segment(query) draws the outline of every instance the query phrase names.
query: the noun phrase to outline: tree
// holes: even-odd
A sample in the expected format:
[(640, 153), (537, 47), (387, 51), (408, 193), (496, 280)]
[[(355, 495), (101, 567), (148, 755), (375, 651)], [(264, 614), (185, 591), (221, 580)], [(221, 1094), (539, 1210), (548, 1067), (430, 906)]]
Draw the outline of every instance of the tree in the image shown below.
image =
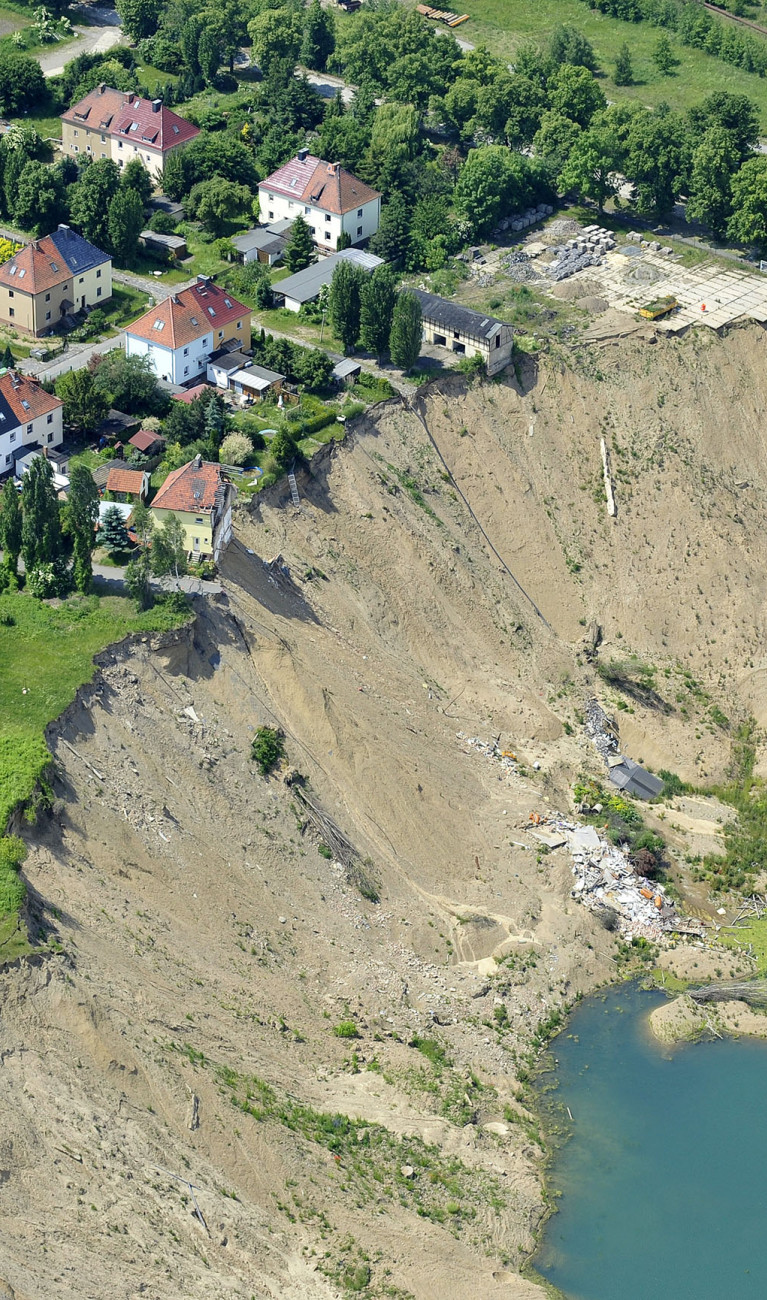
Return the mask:
[(746, 244), (753, 244), (761, 251), (767, 251), (767, 157), (760, 155), (745, 162), (732, 179), (731, 189), (733, 210), (728, 225), (727, 232), (730, 238)]
[(99, 513), (99, 493), (90, 470), (82, 464), (75, 464), (70, 471), (70, 486), (67, 502), (70, 533), (73, 539), (74, 565), (74, 580), (77, 590), (84, 594), (89, 591), (92, 579), (92, 563), (91, 558), (96, 538), (95, 530)]
[(63, 186), (54, 169), (36, 160), (29, 160), (24, 165), (15, 186), (15, 193), (10, 213), (13, 220), (23, 229), (38, 237), (56, 229), (57, 225), (66, 215), (66, 203)]
[(566, 64), (583, 67), (592, 72), (596, 71), (597, 63), (593, 47), (586, 37), (577, 29), (568, 25), (561, 25), (554, 29), (550, 39), (549, 46), (552, 59), (557, 65)]
[(119, 554), (126, 551), (130, 544), (127, 529), (122, 515), (117, 506), (111, 506), (105, 513), (100, 526), (99, 537), (104, 546), (111, 552)]
[(135, 259), (138, 248), (139, 237), (144, 226), (144, 213), (142, 201), (136, 189), (131, 188), (121, 189), (113, 196), (108, 209), (108, 229), (110, 245), (118, 262), (124, 266), (129, 264)]
[[(143, 208), (149, 203), (154, 187), (154, 183), (147, 169), (140, 158), (136, 157), (130, 160), (126, 165), (121, 174), (120, 182), (122, 190), (133, 190), (139, 195)], [(164, 212), (155, 215), (168, 216)]]
[(548, 87), (549, 103), (551, 110), (569, 118), (583, 127), (587, 126), (594, 114), (607, 106), (605, 96), (598, 83), (586, 68), (562, 64), (549, 80)]
[(347, 353), (353, 350), (359, 338), (360, 326), (361, 297), (366, 274), (363, 269), (351, 261), (343, 260), (336, 266), (331, 284), (328, 304), (330, 325), (335, 334), (341, 341)]
[(310, 229), (303, 216), (298, 215), (293, 222), (289, 238), (284, 251), (284, 262), (289, 271), (293, 273), (304, 269), (315, 261), (317, 255)]
[(306, 13), (300, 54), (301, 62), (307, 67), (316, 71), (325, 71), (328, 59), (335, 49), (335, 29), (332, 15), (320, 5), (319, 0), (313, 0)]
[(53, 471), (50, 461), (41, 455), (33, 459), (23, 478), (22, 497), (23, 521), (21, 550), (27, 574), (42, 564), (53, 564), (61, 559), (63, 549), (58, 501), (53, 478)]
[(94, 372), (94, 390), (108, 399), (109, 405), (132, 414), (160, 414), (168, 407), (168, 400), (158, 386), (156, 376), (149, 356), (127, 356), (117, 350), (100, 358)]
[(138, 501), (133, 507), (130, 518), (130, 522), (141, 547), (145, 549), (149, 548), (154, 531), (154, 519), (150, 511), (143, 501)]
[(130, 560), (127, 566), (125, 574), (125, 584), (129, 594), (136, 603), (139, 610), (143, 611), (151, 607), (153, 603), (153, 596), (151, 586), (151, 563), (149, 550), (142, 550), (139, 554)]
[(198, 45), (197, 56), (201, 73), (208, 86), (214, 83), (220, 67), (222, 59), (221, 42), (219, 33), (215, 25), (211, 23), (206, 23), (201, 32)]
[(249, 437), (243, 433), (233, 430), (222, 442), (220, 448), (220, 457), (223, 464), (238, 466), (245, 466), (251, 463), (253, 455), (253, 445)]
[(108, 250), (110, 245), (109, 232), (109, 204), (119, 189), (120, 177), (117, 165), (110, 159), (100, 159), (87, 167), (79, 181), (71, 187), (70, 209), (72, 222), (78, 227), (85, 238), (100, 248)]
[(385, 265), (377, 267), (366, 279), (362, 289), (360, 313), (360, 342), (364, 348), (375, 355), (380, 363), (388, 347), (396, 296), (396, 277), (390, 266)]
[(559, 178), (573, 150), (582, 130), (576, 123), (558, 113), (548, 112), (543, 116), (539, 129), (534, 137), (533, 144), (536, 158), (540, 158), (545, 165), (555, 184), (559, 187)]
[(489, 234), (504, 214), (524, 207), (532, 196), (529, 178), (529, 164), (526, 159), (502, 146), (486, 146), (470, 151), (455, 188), (455, 208), (477, 235)]
[(614, 82), (616, 86), (629, 86), (633, 84), (634, 77), (633, 72), (633, 67), (630, 50), (628, 43), (624, 42), (619, 49), (616, 57), (615, 64)]
[(95, 427), (107, 412), (109, 404), (107, 398), (103, 392), (96, 389), (93, 376), (87, 368), (66, 372), (56, 380), (55, 386), (56, 394), (63, 402), (63, 417), (65, 424), (82, 433), (91, 433)]
[(185, 210), (192, 214), (215, 235), (221, 235), (243, 210), (247, 208), (252, 201), (252, 193), (246, 186), (232, 182), (220, 176), (214, 176), (210, 180), (198, 183), (193, 188), (185, 205)]
[(389, 350), (393, 364), (405, 372), (412, 369), (420, 353), (422, 340), (422, 315), (420, 303), (413, 292), (404, 289), (398, 293), (394, 308), (389, 344)]
[(288, 427), (284, 425), (273, 437), (269, 446), (269, 450), (276, 469), (281, 472), (287, 471), (288, 467), (293, 464), (296, 459), (300, 457), (300, 451)]
[[(259, 179), (252, 152), (242, 141), (224, 134), (201, 131), (197, 137), (181, 150), (172, 151), (165, 164), (163, 175), (163, 186), (165, 193), (175, 200), (181, 200), (196, 183), (218, 176), (256, 191)], [(279, 161), (284, 161), (284, 154)]]
[(153, 35), (158, 27), (163, 8), (162, 0), (118, 0), (117, 7), (122, 26), (134, 42)]
[(654, 46), (651, 57), (661, 75), (667, 76), (672, 74), (674, 70), (679, 64), (680, 60), (675, 56), (670, 40), (664, 32), (659, 37)]
[(737, 149), (730, 134), (721, 126), (712, 126), (706, 131), (693, 155), (690, 186), (686, 214), (689, 219), (704, 221), (719, 239), (725, 235), (732, 208), (732, 178), (738, 167), (739, 161)]
[(12, 585), (16, 586), (18, 559), (22, 546), (22, 514), (19, 498), (12, 476), (5, 481), (0, 498), (0, 545), (4, 551), (3, 568), (8, 580)]
[(0, 111), (4, 116), (17, 117), (46, 101), (47, 91), (45, 80), (39, 64), (35, 59), (4, 49), (0, 53)]
[(632, 115), (626, 137), (624, 172), (636, 189), (636, 204), (639, 211), (664, 215), (672, 211), (676, 197), (684, 188), (686, 177), (688, 141), (684, 121), (665, 106), (660, 106), (655, 111), (639, 110)]
[(397, 267), (402, 266), (406, 260), (410, 241), (410, 222), (412, 210), (401, 193), (395, 191), (387, 203), (383, 205), (379, 227), (370, 244), (371, 250), (386, 261)]
[(593, 119), (590, 127), (581, 133), (574, 143), (570, 156), (560, 176), (560, 184), (564, 190), (575, 189), (584, 197), (596, 201), (600, 212), (604, 209), (605, 200), (618, 189), (619, 183), (616, 173), (620, 164), (621, 154), (618, 139), (599, 115)]
[(187, 551), (185, 533), (182, 523), (175, 514), (169, 513), (159, 529), (154, 531), (151, 549), (151, 568), (154, 575), (158, 577), (174, 575), (177, 583), (187, 570)]
[(273, 85), (283, 84), (292, 75), (299, 56), (303, 35), (300, 17), (297, 13), (286, 8), (276, 8), (263, 11), (248, 23), (248, 30), (252, 44), (252, 54), (268, 81)]
[(700, 140), (710, 127), (719, 126), (726, 132), (737, 152), (741, 163), (749, 157), (758, 143), (760, 134), (760, 120), (758, 106), (746, 95), (722, 91), (717, 91), (706, 97), (701, 103), (690, 110), (688, 115), (691, 129), (694, 135)]

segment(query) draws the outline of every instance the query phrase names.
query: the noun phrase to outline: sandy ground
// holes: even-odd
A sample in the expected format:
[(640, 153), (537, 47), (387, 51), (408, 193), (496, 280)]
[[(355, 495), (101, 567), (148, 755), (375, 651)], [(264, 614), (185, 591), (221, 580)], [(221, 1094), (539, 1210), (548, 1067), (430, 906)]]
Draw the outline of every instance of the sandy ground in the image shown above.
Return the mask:
[(687, 996), (682, 996), (656, 1009), (648, 1017), (649, 1026), (658, 1041), (669, 1045), (680, 1042), (691, 1041), (706, 1035), (738, 1037), (744, 1035), (762, 1038), (767, 1037), (767, 1015), (754, 1010), (742, 1001), (711, 1003), (700, 1006)]
[[(530, 812), (566, 807), (573, 777), (601, 768), (578, 723), (585, 696), (596, 690), (618, 719), (629, 753), (690, 778), (724, 772), (730, 747), (710, 705), (738, 719), (758, 696), (765, 669), (763, 540), (767, 467), (761, 420), (767, 383), (761, 330), (751, 326), (723, 340), (697, 337), (649, 346), (641, 332), (582, 358), (551, 353), (516, 379), (469, 388), (457, 377), (430, 389), (420, 405), (428, 430), (398, 401), (381, 407), (299, 477), (300, 513), (276, 490), (237, 512), (237, 539), (223, 562), (223, 594), (199, 603), (196, 625), (161, 647), (148, 639), (106, 655), (96, 679), (50, 734), (58, 772), (53, 819), (27, 835), (33, 923), (54, 935), (59, 954), (0, 973), (0, 1278), (18, 1299), (257, 1297), (317, 1300), (341, 1295), (344, 1269), (367, 1254), (373, 1294), (425, 1300), (530, 1300), (541, 1292), (518, 1274), (542, 1216), (540, 1152), (524, 1119), (519, 1071), (537, 1025), (614, 972), (614, 939), (570, 898), (572, 878), (565, 853), (541, 854), (526, 829)], [(265, 1080), (279, 1097), (381, 1126), (394, 1145), (414, 1134), (434, 1145), (434, 1181), (394, 1172), (394, 1184), (362, 1182), (353, 1162), (276, 1117), (258, 1119), (231, 1106), (221, 1069)], [(258, 777), (248, 756), (255, 728), (268, 721), (284, 728), (288, 760), (356, 847), (380, 886), (380, 902), (366, 901), (337, 864), (324, 858), (288, 784)], [(586, 626), (595, 619), (605, 631), (601, 660), (636, 655), (652, 667), (663, 706), (631, 701), (629, 713), (583, 655)], [(719, 833), (715, 809), (679, 803), (678, 837)], [(420, 1199), (446, 1189), (457, 1178), (464, 1207), (438, 1222), (419, 1213)], [(609, 521), (601, 498), (599, 436), (611, 443), (619, 514)], [(465, 742), (473, 735), (516, 751), (525, 773), (510, 775)], [(412, 1036), (437, 1037), (450, 1062), (437, 1084)], [(439, 1091), (449, 1085), (470, 1109), (458, 1122)], [(332, 1033), (348, 1017), (360, 1027), (353, 1044)], [(194, 1218), (190, 1188), (191, 1182), (207, 1227)]]

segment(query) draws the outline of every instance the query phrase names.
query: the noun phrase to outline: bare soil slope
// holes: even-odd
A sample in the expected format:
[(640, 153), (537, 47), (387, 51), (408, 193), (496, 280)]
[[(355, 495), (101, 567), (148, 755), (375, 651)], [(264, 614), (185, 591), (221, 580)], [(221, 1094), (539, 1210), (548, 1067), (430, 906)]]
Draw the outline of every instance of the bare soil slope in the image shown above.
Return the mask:
[[(518, 1273), (542, 1215), (538, 1142), (520, 1089), (534, 1032), (560, 1007), (612, 974), (614, 940), (569, 898), (572, 879), (564, 851), (542, 856), (526, 828), (530, 812), (566, 806), (572, 776), (598, 763), (577, 722), (585, 695), (603, 686), (581, 652), (586, 622), (605, 628), (604, 660), (634, 651), (652, 665), (662, 706), (634, 700), (620, 715), (629, 752), (684, 774), (724, 769), (729, 738), (709, 717), (712, 701), (733, 713), (757, 706), (764, 669), (762, 529), (767, 473), (760, 419), (765, 404), (764, 335), (753, 329), (652, 345), (640, 334), (582, 359), (544, 357), (538, 370), (468, 389), (457, 379), (429, 389), (416, 414), (393, 402), (359, 424), (352, 438), (300, 479), (300, 514), (276, 493), (241, 514), (223, 569), (225, 596), (198, 606), (196, 624), (160, 649), (148, 639), (106, 654), (95, 680), (50, 733), (59, 771), (55, 817), (29, 836), (33, 916), (57, 935), (61, 954), (0, 974), (0, 1276), (18, 1300), (42, 1297), (335, 1297), (358, 1285), (369, 1296), (528, 1298), (540, 1293)], [(291, 785), (259, 777), (248, 754), (256, 726), (281, 724), (290, 763), (356, 847), (381, 897), (373, 903), (326, 857)], [(608, 521), (601, 489), (600, 435), (611, 444), (619, 514)], [(499, 737), (524, 768), (512, 776), (467, 741)], [(356, 1040), (333, 1033), (347, 1020), (358, 1026)]]

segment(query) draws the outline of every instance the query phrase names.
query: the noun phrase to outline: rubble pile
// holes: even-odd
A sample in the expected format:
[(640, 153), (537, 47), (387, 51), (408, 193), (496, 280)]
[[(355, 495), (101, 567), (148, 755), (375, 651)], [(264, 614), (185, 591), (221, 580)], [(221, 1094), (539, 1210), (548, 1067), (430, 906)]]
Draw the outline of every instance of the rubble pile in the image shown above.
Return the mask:
[(528, 255), (523, 249), (517, 249), (500, 259), (499, 265), (508, 277), (515, 281), (520, 283), (537, 281), (541, 279), (540, 273), (532, 266)]
[(460, 731), (456, 733), (456, 738), (459, 742), (467, 744), (482, 754), (499, 762), (510, 774), (518, 771), (518, 765), (516, 755), (511, 750), (502, 750), (497, 743), (484, 741), (477, 737), (469, 737)]
[(612, 755), (618, 753), (619, 747), (618, 738), (613, 727), (604, 711), (595, 698), (590, 698), (584, 706), (585, 730), (602, 758), (607, 762)]
[(567, 845), (573, 860), (572, 873), (576, 880), (571, 892), (572, 897), (597, 915), (614, 914), (617, 930), (626, 938), (641, 937), (657, 942), (682, 928), (673, 901), (667, 898), (663, 886), (636, 874), (624, 847), (614, 846), (601, 836), (594, 827), (569, 821), (557, 814), (539, 822), (544, 831), (537, 830), (532, 833), (549, 844)]

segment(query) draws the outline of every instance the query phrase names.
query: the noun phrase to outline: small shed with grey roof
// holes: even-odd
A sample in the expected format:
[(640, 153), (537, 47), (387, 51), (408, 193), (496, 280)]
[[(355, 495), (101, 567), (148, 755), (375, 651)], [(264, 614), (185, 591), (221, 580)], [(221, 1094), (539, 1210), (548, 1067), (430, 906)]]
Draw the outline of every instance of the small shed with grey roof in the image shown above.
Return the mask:
[(479, 355), (483, 357), (489, 376), (498, 373), (510, 363), (513, 345), (513, 330), (510, 324), (425, 291), (413, 290), (422, 310), (424, 341), (447, 349), (462, 356), (472, 357)]
[(187, 254), (187, 244), (185, 239), (179, 235), (157, 232), (147, 228), (140, 233), (139, 240), (148, 250), (160, 253), (175, 259), (185, 258)]
[(633, 760), (622, 754), (617, 760), (610, 761), (609, 774), (611, 782), (629, 795), (647, 800), (657, 797), (663, 789), (663, 780), (646, 770)]
[(332, 373), (332, 377), (339, 385), (347, 385), (352, 383), (361, 374), (361, 366), (359, 362), (351, 358), (345, 358), (334, 366)]
[(303, 305), (316, 299), (325, 285), (330, 285), (337, 266), (344, 260), (351, 261), (369, 273), (384, 263), (382, 258), (355, 248), (346, 248), (320, 260), (272, 286), (275, 299), (282, 297), (284, 306), (297, 313)]
[(232, 238), (231, 242), (243, 263), (247, 264), (256, 260), (271, 266), (282, 259), (288, 240), (285, 236), (273, 233), (266, 228), (260, 227), (245, 232)]

